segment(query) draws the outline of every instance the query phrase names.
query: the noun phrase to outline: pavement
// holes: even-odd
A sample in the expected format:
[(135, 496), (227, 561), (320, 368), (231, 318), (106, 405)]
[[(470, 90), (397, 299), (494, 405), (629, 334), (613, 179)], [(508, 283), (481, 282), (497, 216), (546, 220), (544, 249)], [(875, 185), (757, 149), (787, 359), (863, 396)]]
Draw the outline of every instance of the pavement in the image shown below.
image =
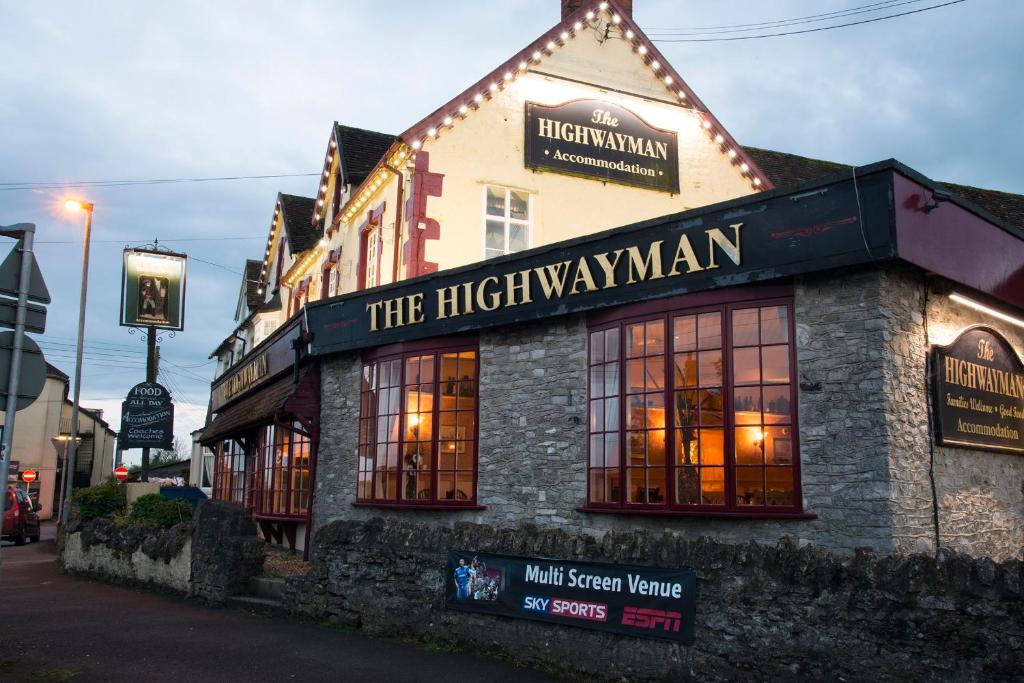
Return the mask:
[(291, 619), (267, 617), (195, 604), (179, 598), (67, 576), (58, 569), (53, 525), (45, 525), (41, 542), (18, 547), (4, 542), (0, 572), (0, 681), (76, 681), (293, 681), (455, 682), (463, 680), (522, 683), (557, 680), (544, 674), (466, 652), (432, 652), (404, 642), (362, 635)]

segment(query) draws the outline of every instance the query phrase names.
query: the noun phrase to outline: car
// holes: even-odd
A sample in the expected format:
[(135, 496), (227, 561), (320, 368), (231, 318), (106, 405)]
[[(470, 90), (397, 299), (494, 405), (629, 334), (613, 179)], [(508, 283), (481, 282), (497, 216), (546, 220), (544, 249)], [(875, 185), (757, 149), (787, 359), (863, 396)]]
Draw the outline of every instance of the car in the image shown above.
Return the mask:
[(27, 493), (12, 486), (8, 486), (4, 500), (4, 505), (2, 529), (2, 539), (11, 540), (17, 545), (24, 545), (27, 539), (37, 543), (40, 538), (40, 521), (36, 509)]

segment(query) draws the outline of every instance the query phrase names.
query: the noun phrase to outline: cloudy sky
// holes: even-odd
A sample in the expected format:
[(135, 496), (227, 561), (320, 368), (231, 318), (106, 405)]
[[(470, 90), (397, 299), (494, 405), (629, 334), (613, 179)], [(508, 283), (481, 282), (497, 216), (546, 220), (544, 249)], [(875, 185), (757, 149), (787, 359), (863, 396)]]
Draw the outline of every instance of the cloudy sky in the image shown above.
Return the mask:
[[(203, 423), (212, 368), (207, 355), (230, 331), (245, 257), (260, 257), (277, 191), (314, 195), (315, 177), (114, 187), (84, 191), (11, 189), (12, 183), (319, 173), (332, 121), (388, 132), (402, 131), (550, 28), (559, 18), (559, 0), (325, 2), (22, 2), (0, 0), (0, 200), (0, 225), (29, 220), (38, 224), (37, 254), (54, 300), (41, 343), (50, 362), (72, 374), (81, 258), (81, 217), (64, 213), (61, 198), (82, 193), (96, 204), (88, 303), (83, 405), (102, 408), (116, 430), (122, 396), (144, 376), (144, 343), (117, 324), (121, 249), (154, 241), (190, 254), (186, 331), (162, 341), (162, 376), (177, 400), (177, 433), (183, 436)], [(762, 40), (659, 43), (668, 59), (740, 143), (857, 165), (894, 157), (935, 179), (1024, 193), (1024, 167), (1016, 152), (1024, 147), (1019, 90), (1024, 53), (1024, 3), (1007, 0), (969, 0), (938, 9), (859, 26)], [(652, 36), (789, 19), (862, 7), (870, 0), (798, 0), (707, 2), (692, 0), (635, 0), (634, 17)], [(827, 22), (811, 21), (766, 32), (812, 28), (929, 7), (947, 0), (900, 0), (883, 12), (863, 12)]]

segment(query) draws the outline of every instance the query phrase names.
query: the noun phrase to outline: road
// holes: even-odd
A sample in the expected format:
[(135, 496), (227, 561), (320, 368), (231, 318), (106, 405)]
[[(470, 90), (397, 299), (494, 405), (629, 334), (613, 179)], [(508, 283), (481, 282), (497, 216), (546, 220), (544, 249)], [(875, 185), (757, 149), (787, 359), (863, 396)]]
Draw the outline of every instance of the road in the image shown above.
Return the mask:
[(0, 581), (0, 681), (176, 681), (372, 681), (376, 683), (440, 681), (451, 683), (463, 680), (524, 683), (555, 680), (541, 673), (463, 652), (431, 652), (405, 643), (326, 628), (289, 619), (265, 617), (193, 604), (186, 600), (67, 576), (57, 568), (52, 526), (46, 526), (42, 542), (19, 547), (4, 543)]

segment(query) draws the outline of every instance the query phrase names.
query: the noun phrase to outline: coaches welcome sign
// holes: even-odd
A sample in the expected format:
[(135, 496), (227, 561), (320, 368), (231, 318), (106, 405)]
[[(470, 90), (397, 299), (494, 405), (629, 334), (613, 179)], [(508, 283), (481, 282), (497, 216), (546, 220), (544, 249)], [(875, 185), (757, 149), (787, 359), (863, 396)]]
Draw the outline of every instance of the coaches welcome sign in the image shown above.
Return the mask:
[(620, 106), (598, 100), (578, 100), (555, 106), (547, 106), (528, 102), (526, 106), (525, 165), (529, 168), (552, 171), (673, 193), (679, 192), (677, 135), (673, 132), (654, 128), (634, 113)]
[(449, 553), (446, 583), (446, 607), (453, 609), (543, 621), (635, 636), (669, 640), (687, 644), (693, 644), (696, 603), (696, 576), (692, 569), (666, 569), (634, 566), (521, 558), (453, 550)]

